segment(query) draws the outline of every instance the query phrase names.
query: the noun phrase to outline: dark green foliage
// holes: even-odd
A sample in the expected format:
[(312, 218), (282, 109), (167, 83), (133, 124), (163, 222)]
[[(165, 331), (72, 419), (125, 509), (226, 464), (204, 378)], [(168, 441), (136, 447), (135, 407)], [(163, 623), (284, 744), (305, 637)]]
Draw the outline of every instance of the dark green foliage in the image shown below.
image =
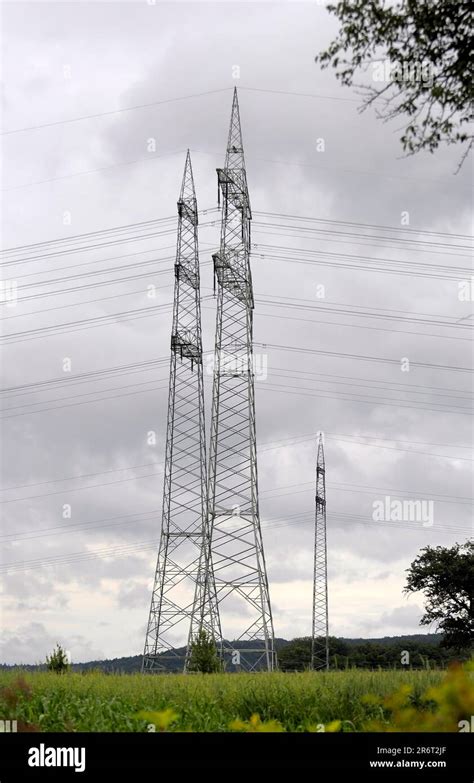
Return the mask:
[(58, 674), (62, 674), (69, 670), (70, 666), (66, 652), (59, 643), (58, 643), (51, 655), (46, 657), (46, 663), (48, 670)]
[[(336, 70), (336, 75), (343, 85), (358, 87), (364, 97), (363, 110), (373, 103), (379, 118), (389, 120), (402, 116), (406, 119), (406, 127), (400, 140), (405, 151), (412, 154), (424, 149), (432, 152), (442, 143), (450, 144), (465, 143), (465, 148), (459, 169), (473, 144), (473, 136), (469, 129), (472, 114), (473, 96), (472, 21), (469, 0), (399, 0), (393, 3), (382, 0), (341, 0), (328, 6), (328, 11), (337, 16), (341, 25), (338, 35), (325, 50), (314, 59), (324, 68), (332, 65)], [(375, 78), (377, 68), (384, 67), (387, 62), (389, 71), (380, 80)], [(366, 73), (368, 77), (362, 85), (354, 81), (356, 73)]]
[(199, 672), (209, 674), (221, 671), (221, 663), (217, 651), (215, 640), (202, 628), (191, 646), (191, 650), (189, 666), (189, 671)]
[[(439, 645), (440, 636), (433, 636), (434, 640), (428, 636), (419, 636), (396, 637), (374, 640), (347, 640), (329, 637), (329, 655), (330, 669), (342, 670), (348, 668), (381, 669), (415, 669), (445, 666), (454, 658), (460, 659), (453, 651)], [(279, 653), (279, 666), (282, 671), (302, 671), (309, 668), (311, 653), (311, 637), (303, 637), (290, 641)], [(405, 651), (409, 653), (408, 664), (402, 664), (402, 655)]]
[(474, 642), (474, 542), (468, 541), (464, 545), (456, 544), (452, 547), (425, 547), (409, 568), (405, 592), (410, 593), (418, 591), (424, 592), (426, 597), (425, 613), (420, 624), (427, 625), (434, 623), (444, 636), (442, 644), (459, 652), (471, 650)]
[[(410, 653), (410, 668), (424, 668), (428, 666), (444, 666), (451, 661), (468, 658), (467, 652), (460, 655), (453, 650), (440, 645), (443, 638), (441, 634), (414, 634), (412, 635), (366, 639), (347, 639), (330, 637), (330, 662), (331, 668), (343, 669), (347, 666), (369, 669), (381, 667), (385, 668), (400, 667), (400, 652), (407, 649)], [(141, 671), (142, 655), (70, 664), (71, 671), (84, 674), (92, 674), (100, 671), (111, 675), (121, 673), (137, 673)], [(298, 657), (298, 650), (305, 647), (301, 639), (289, 641), (280, 638), (275, 640), (278, 653), (278, 659), (282, 669), (289, 671), (307, 667), (310, 659), (310, 644), (306, 640), (306, 649), (302, 657)], [(44, 671), (47, 667), (43, 665), (21, 665), (23, 671)], [(239, 643), (233, 642), (235, 649), (248, 647), (246, 640)], [(0, 663), (0, 671), (17, 668)], [(164, 658), (163, 664), (173, 671), (169, 658)], [(184, 656), (185, 648), (177, 648), (177, 652)]]

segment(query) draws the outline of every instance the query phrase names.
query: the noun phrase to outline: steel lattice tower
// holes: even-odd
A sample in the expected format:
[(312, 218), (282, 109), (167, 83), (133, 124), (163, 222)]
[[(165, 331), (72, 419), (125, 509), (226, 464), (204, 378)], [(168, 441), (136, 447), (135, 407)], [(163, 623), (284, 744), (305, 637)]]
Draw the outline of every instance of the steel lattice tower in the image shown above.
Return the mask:
[(329, 669), (328, 630), (328, 596), (327, 561), (326, 510), (325, 471), (324, 449), (322, 432), (320, 433), (317, 446), (316, 489), (315, 502), (315, 533), (314, 556), (313, 607), (311, 655), (311, 669)]
[[(248, 670), (264, 667), (270, 670), (275, 667), (274, 632), (259, 515), (258, 497), (253, 358), (253, 294), (250, 264), (250, 226), (251, 214), (242, 141), (237, 91), (234, 90), (231, 119), (224, 169), (217, 169), (219, 194), (223, 198), (220, 249), (213, 255), (214, 279), (217, 284), (217, 306), (208, 490), (209, 522), (212, 538), (212, 558), (217, 600), (221, 619), (226, 609), (242, 619), (233, 643), (227, 640), (221, 643), (221, 653), (227, 666), (238, 663), (238, 656), (232, 654), (233, 650), (240, 649), (240, 668)], [(249, 641), (245, 648), (234, 643)]]
[(188, 150), (178, 206), (178, 229), (171, 348), (162, 523), (158, 557), (143, 659), (143, 671), (167, 669), (171, 659), (172, 668), (184, 668), (188, 655), (174, 651), (181, 637), (188, 641), (202, 627), (219, 637), (219, 623), (211, 587), (210, 538), (207, 520), (205, 427), (198, 243), (198, 214), (190, 156)]

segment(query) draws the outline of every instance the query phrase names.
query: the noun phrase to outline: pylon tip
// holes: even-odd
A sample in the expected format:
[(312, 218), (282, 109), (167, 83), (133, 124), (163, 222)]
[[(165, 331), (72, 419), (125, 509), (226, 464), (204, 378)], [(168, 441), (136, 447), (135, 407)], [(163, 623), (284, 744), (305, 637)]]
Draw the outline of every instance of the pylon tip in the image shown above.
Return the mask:
[(185, 191), (191, 189), (194, 195), (194, 184), (192, 168), (190, 152), (189, 147), (187, 150), (184, 169), (180, 196), (181, 200), (184, 197)]

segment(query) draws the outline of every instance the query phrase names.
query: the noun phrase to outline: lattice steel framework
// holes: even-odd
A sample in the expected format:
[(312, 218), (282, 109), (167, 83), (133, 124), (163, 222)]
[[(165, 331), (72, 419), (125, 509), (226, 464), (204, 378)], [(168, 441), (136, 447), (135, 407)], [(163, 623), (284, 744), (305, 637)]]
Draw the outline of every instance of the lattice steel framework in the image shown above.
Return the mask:
[(325, 464), (323, 438), (322, 433), (320, 433), (317, 446), (316, 487), (315, 504), (315, 533), (314, 556), (313, 607), (311, 659), (311, 669), (329, 669), (328, 624), (328, 595), (327, 562), (326, 511)]
[(161, 537), (143, 658), (143, 670), (182, 669), (187, 665), (189, 654), (175, 650), (181, 639), (188, 641), (187, 652), (192, 637), (202, 627), (220, 639), (219, 620), (212, 586), (212, 566), (210, 562), (210, 537), (207, 518), (206, 483), (206, 461), (202, 348), (198, 246), (198, 214), (190, 155), (188, 150), (178, 206), (178, 229), (172, 331)]
[[(231, 670), (236, 663), (243, 670), (262, 668), (273, 669), (276, 664), (273, 625), (263, 545), (259, 518), (252, 335), (254, 305), (250, 264), (250, 229), (251, 211), (248, 192), (237, 93), (235, 89), (224, 169), (217, 169), (219, 194), (223, 198), (220, 249), (213, 256), (215, 285), (217, 282), (217, 308), (209, 466), (209, 525), (212, 532), (212, 559), (216, 593), (221, 621), (232, 618), (234, 639), (221, 642), (221, 653), (227, 668)], [(232, 654), (238, 649), (239, 655)]]

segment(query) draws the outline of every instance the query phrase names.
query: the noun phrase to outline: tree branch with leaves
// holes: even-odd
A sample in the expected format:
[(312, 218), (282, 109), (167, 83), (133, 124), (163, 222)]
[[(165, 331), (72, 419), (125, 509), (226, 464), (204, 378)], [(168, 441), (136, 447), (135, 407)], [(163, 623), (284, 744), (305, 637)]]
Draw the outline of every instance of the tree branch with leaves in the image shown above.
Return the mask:
[[(377, 117), (386, 122), (399, 117), (405, 117), (403, 136), (399, 139), (407, 156), (425, 150), (433, 152), (442, 144), (463, 144), (463, 151), (457, 171), (459, 171), (473, 145), (473, 56), (472, 13), (468, 0), (404, 0), (389, 4), (382, 0), (342, 0), (327, 6), (328, 11), (338, 17), (342, 27), (327, 49), (314, 58), (324, 68), (333, 67), (342, 85), (355, 87), (363, 99), (360, 112), (374, 104)], [(373, 83), (355, 83), (357, 72), (371, 73)], [(387, 81), (383, 87), (375, 86), (378, 81)]]

